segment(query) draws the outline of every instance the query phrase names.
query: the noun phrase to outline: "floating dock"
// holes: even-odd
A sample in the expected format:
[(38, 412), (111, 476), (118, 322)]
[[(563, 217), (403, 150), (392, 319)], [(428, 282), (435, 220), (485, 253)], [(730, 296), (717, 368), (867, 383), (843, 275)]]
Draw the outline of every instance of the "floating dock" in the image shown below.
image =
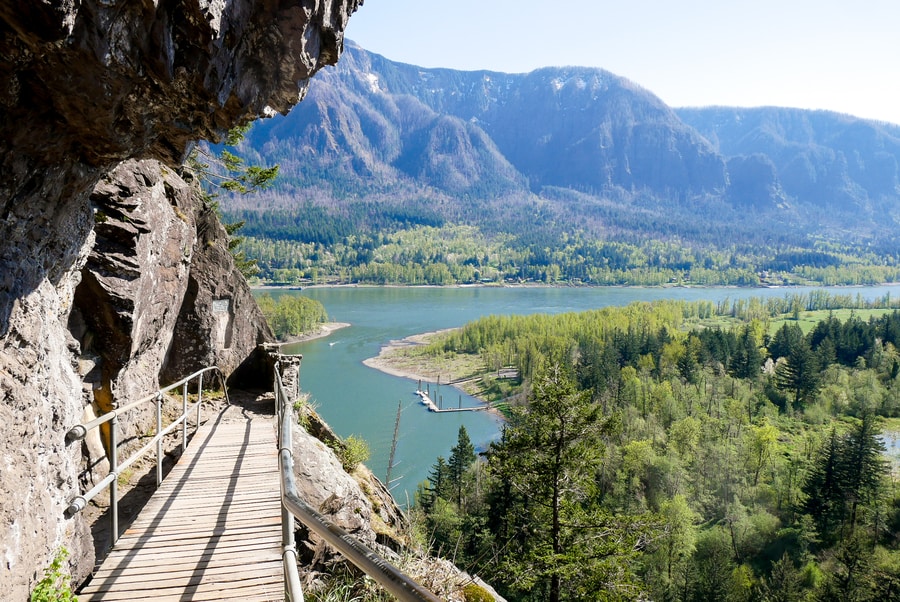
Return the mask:
[(483, 411), (491, 408), (487, 404), (482, 406), (461, 408), (463, 407), (453, 408), (448, 408), (440, 409), (430, 397), (428, 393), (417, 389), (416, 393), (420, 398), (420, 402), (427, 407), (429, 411), (437, 413), (452, 412), (475, 411)]

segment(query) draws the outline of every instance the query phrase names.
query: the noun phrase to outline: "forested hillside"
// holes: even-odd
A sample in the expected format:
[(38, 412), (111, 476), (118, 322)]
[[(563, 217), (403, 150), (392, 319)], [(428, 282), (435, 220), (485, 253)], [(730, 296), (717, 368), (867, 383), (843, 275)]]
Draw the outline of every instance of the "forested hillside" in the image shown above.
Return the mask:
[(254, 197), (221, 199), (227, 218), (245, 221), (246, 253), (260, 261), (262, 279), (295, 283), (317, 281), (428, 284), (509, 280), (603, 284), (656, 284), (670, 282), (703, 284), (864, 283), (897, 280), (900, 197), (900, 127), (832, 113), (784, 109), (673, 109), (631, 81), (599, 69), (564, 67), (517, 74), (429, 69), (394, 62), (350, 44), (339, 65), (312, 81), (307, 99), (287, 116), (258, 122), (238, 151), (251, 162), (280, 166), (280, 179), (272, 189)]
[(897, 466), (889, 464), (884, 445), (900, 436), (900, 314), (888, 298), (874, 305), (819, 295), (718, 304), (674, 302), (643, 303), (576, 314), (486, 317), (440, 339), (419, 353), (445, 358), (463, 354), (481, 357), (486, 380), (495, 380), (500, 366), (515, 366), (520, 376), (501, 438), (477, 456), (463, 428), (449, 458), (437, 458), (428, 481), (419, 490), (416, 513), (425, 538), (444, 555), (498, 585), (509, 600), (648, 600), (713, 601), (900, 600), (900, 496), (897, 491)]

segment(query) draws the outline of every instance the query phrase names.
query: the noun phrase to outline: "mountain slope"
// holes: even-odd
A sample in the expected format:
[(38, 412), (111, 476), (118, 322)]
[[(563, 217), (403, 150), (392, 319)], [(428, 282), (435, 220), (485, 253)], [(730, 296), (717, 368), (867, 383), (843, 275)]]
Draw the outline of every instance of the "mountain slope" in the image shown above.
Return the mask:
[(726, 187), (725, 163), (708, 142), (679, 120), (675, 113), (654, 96), (622, 78), (601, 70), (584, 68), (544, 69), (523, 75), (429, 69), (394, 63), (350, 44), (339, 65), (313, 82), (307, 100), (284, 119), (258, 125), (250, 141), (264, 159), (280, 161), (288, 181), (307, 184), (317, 178), (307, 170), (303, 179), (293, 180), (293, 157), (315, 152), (322, 175), (340, 181), (353, 176), (368, 190), (410, 178), (449, 194), (471, 193), (489, 197), (524, 188), (526, 179), (536, 193), (544, 185), (571, 187), (582, 191), (643, 190), (658, 196), (713, 193)]
[(713, 143), (721, 153), (727, 156), (763, 156), (767, 158), (785, 195), (798, 204), (852, 216), (875, 225), (889, 215), (896, 225), (900, 187), (900, 127), (889, 124), (863, 120), (831, 112), (778, 108), (741, 109), (715, 107), (699, 109), (677, 109), (679, 117)]
[[(894, 234), (900, 219), (900, 127), (833, 113), (774, 108), (744, 109), (725, 108), (673, 109), (633, 82), (598, 68), (546, 68), (523, 74), (432, 69), (397, 63), (348, 43), (340, 64), (318, 75), (305, 101), (288, 115), (257, 123), (240, 151), (252, 161), (282, 165), (277, 187), (254, 199), (226, 199), (223, 204), (230, 217), (247, 220), (247, 236), (331, 245), (339, 240), (354, 245), (352, 235), (383, 236), (411, 227), (473, 225), (490, 240), (498, 236), (524, 252), (523, 260), (560, 250), (577, 236), (592, 245), (607, 241), (641, 246), (654, 241), (709, 253), (729, 252), (703, 265), (752, 267), (746, 255), (758, 255), (755, 266), (794, 251), (849, 253), (871, 263), (900, 250)], [(350, 254), (349, 270), (384, 242), (372, 239), (366, 252)], [(629, 265), (639, 265), (641, 253)]]

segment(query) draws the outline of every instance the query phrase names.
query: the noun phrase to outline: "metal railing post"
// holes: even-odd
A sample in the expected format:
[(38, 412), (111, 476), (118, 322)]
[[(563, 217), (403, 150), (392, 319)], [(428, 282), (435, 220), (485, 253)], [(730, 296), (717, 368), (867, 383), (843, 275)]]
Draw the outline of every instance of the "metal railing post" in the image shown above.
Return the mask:
[(118, 418), (115, 414), (110, 422), (110, 474), (115, 475), (110, 484), (110, 500), (111, 528), (111, 540), (113, 544), (117, 541), (118, 537), (117, 490), (118, 472), (117, 449), (118, 444), (117, 429)]
[[(199, 429), (200, 424), (201, 406), (202, 400), (203, 380), (203, 376), (202, 372), (199, 376), (198, 384), (197, 397), (197, 419), (196, 428)], [(223, 386), (224, 388), (224, 381)]]
[[(202, 384), (202, 373), (209, 371), (217, 371), (224, 385), (225, 379), (221, 369), (215, 366), (210, 366), (137, 401), (132, 402), (120, 407), (117, 402), (113, 402), (113, 409), (85, 423), (73, 426), (65, 433), (65, 443), (68, 445), (84, 439), (89, 431), (109, 423), (109, 446), (107, 450), (110, 470), (106, 476), (88, 491), (74, 497), (64, 511), (68, 517), (84, 510), (88, 502), (108, 488), (110, 492), (110, 508), (114, 544), (118, 537), (118, 494), (117, 479), (123, 471), (140, 458), (156, 449), (157, 463), (157, 486), (162, 482), (162, 439), (169, 434), (174, 434), (180, 425), (183, 429), (183, 445), (186, 450), (187, 423), (190, 417), (187, 412), (187, 394), (189, 390), (189, 381), (199, 376)], [(157, 434), (141, 448), (120, 462), (118, 458), (118, 417), (134, 409), (152, 402), (157, 403)], [(166, 393), (176, 390), (180, 386), (184, 387), (184, 405), (182, 414), (162, 430), (162, 407)], [(199, 427), (200, 415), (200, 396), (198, 393), (197, 415)], [(224, 388), (225, 400), (229, 403), (227, 388)]]
[[(157, 488), (161, 485), (163, 469), (163, 444), (162, 437), (157, 437), (156, 454), (157, 458), (156, 475), (156, 482)], [(156, 400), (156, 434), (159, 435), (162, 431), (162, 409), (163, 397), (162, 393), (158, 393)]]
[[(440, 602), (439, 598), (390, 564), (358, 540), (326, 519), (314, 509), (298, 497), (293, 471), (292, 436), (293, 409), (285, 396), (280, 371), (276, 362), (274, 382), (275, 395), (279, 453), (279, 465), (283, 508), (282, 517), (284, 522), (284, 510), (302, 523), (402, 602)], [(299, 600), (303, 600), (296, 568), (296, 553), (293, 544), (293, 528), (283, 523), (283, 560), (285, 575), (286, 598), (290, 599), (299, 591)]]
[[(183, 401), (182, 416), (186, 416), (187, 414), (189, 383), (185, 382), (183, 386)], [(182, 452), (186, 451), (187, 445), (187, 419), (182, 424)]]

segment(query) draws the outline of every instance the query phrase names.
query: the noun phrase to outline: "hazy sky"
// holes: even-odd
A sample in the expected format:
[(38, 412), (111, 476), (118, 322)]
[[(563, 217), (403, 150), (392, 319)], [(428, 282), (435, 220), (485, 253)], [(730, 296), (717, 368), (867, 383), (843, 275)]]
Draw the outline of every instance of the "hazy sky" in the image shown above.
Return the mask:
[(526, 72), (542, 66), (574, 65), (600, 67), (634, 81), (675, 107), (718, 105), (741, 106), (771, 105), (831, 110), (900, 124), (900, 0), (504, 0), (369, 0), (351, 17), (346, 37), (392, 60), (429, 67), (512, 72)]

